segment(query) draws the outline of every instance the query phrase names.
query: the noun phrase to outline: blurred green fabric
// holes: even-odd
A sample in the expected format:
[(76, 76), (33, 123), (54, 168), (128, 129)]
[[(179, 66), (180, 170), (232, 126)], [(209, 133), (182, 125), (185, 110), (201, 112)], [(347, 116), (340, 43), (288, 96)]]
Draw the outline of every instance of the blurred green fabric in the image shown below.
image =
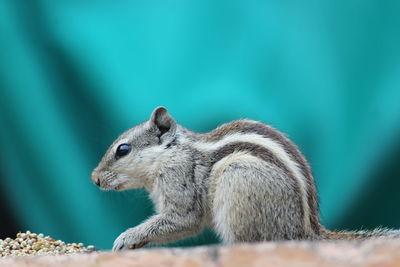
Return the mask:
[[(70, 242), (82, 242), (106, 249), (110, 249), (114, 239), (125, 229), (136, 225), (153, 213), (152, 205), (144, 190), (125, 192), (101, 192), (88, 178), (110, 143), (124, 130), (147, 119), (155, 106), (165, 105), (179, 123), (195, 131), (209, 131), (221, 123), (240, 118), (250, 118), (266, 122), (283, 131), (298, 144), (310, 162), (319, 190), (323, 223), (329, 228), (366, 229), (382, 226), (400, 228), (400, 138), (400, 2), (364, 0), (346, 1), (254, 1), (185, 1), (181, 0), (141, 1), (1, 0), (0, 5), (0, 174), (1, 193), (23, 230), (39, 232)], [(210, 231), (198, 237), (190, 239), (177, 245), (206, 244), (217, 240)]]

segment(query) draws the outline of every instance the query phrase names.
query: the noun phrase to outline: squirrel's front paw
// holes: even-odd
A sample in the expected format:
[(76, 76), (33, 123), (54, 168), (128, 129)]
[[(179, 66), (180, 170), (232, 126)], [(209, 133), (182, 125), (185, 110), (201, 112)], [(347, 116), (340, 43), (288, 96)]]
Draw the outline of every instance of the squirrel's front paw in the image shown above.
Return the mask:
[(140, 238), (130, 229), (120, 234), (120, 235), (114, 242), (113, 246), (112, 251), (118, 251), (130, 249), (135, 249), (140, 248), (148, 244), (148, 241), (146, 241)]

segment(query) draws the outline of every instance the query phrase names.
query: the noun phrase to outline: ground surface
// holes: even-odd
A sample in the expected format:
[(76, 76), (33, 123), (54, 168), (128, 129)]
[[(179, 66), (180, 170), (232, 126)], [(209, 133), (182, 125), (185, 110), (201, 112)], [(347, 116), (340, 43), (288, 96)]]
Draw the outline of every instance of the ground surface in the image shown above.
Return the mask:
[(308, 266), (370, 266), (383, 267), (387, 266), (400, 267), (400, 240), (372, 240), (361, 242), (286, 242), (274, 243), (270, 242), (255, 244), (246, 244), (229, 247), (223, 246), (216, 246), (181, 249), (141, 249), (119, 253), (105, 252), (94, 252), (89, 254), (54, 256), (30, 256), (0, 259), (0, 265), (9, 267), (18, 266), (111, 266), (194, 266), (228, 266), (232, 267), (239, 266), (291, 266), (295, 267)]

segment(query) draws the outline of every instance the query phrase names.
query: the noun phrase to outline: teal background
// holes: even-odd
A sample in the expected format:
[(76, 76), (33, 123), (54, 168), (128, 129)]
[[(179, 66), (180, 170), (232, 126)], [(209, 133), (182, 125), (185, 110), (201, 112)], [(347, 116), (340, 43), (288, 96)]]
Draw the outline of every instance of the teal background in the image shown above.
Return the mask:
[[(101, 191), (89, 181), (89, 175), (111, 142), (124, 130), (147, 119), (155, 106), (165, 105), (179, 123), (195, 131), (209, 131), (221, 123), (240, 118), (250, 118), (268, 123), (288, 134), (299, 146), (310, 161), (319, 191), (323, 224), (330, 228), (368, 229), (380, 226), (400, 228), (399, 206), (400, 202), (400, 2), (364, 0), (344, 1), (257, 1), (253, 0), (217, 1), (150, 0), (140, 1), (0, 0), (0, 178), (2, 206), (9, 208), (9, 216), (0, 218), (4, 222), (12, 222), (15, 229), (39, 232), (70, 242), (82, 242), (110, 250), (114, 239), (120, 232), (141, 222), (154, 211), (145, 190), (118, 193)], [(210, 231), (198, 237), (176, 245), (206, 244), (217, 241)]]

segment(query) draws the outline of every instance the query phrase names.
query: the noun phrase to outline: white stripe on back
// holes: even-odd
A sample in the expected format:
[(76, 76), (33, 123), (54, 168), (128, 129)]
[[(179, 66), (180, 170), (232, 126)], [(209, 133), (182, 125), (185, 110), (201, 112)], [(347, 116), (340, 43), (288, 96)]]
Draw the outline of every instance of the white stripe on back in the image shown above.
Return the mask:
[(253, 133), (236, 133), (225, 136), (223, 139), (217, 141), (211, 142), (201, 142), (199, 141), (194, 143), (194, 147), (201, 151), (205, 151), (210, 152), (215, 151), (229, 144), (239, 142), (245, 142), (258, 145), (263, 147), (267, 149), (272, 153), (290, 170), (297, 182), (300, 188), (299, 188), (301, 195), (302, 202), (304, 214), (304, 218), (303, 218), (306, 231), (311, 233), (313, 232), (311, 228), (309, 214), (310, 216), (310, 208), (308, 204), (307, 195), (307, 186), (306, 179), (302, 173), (299, 166), (290, 156), (284, 149), (282, 145), (276, 141)]

